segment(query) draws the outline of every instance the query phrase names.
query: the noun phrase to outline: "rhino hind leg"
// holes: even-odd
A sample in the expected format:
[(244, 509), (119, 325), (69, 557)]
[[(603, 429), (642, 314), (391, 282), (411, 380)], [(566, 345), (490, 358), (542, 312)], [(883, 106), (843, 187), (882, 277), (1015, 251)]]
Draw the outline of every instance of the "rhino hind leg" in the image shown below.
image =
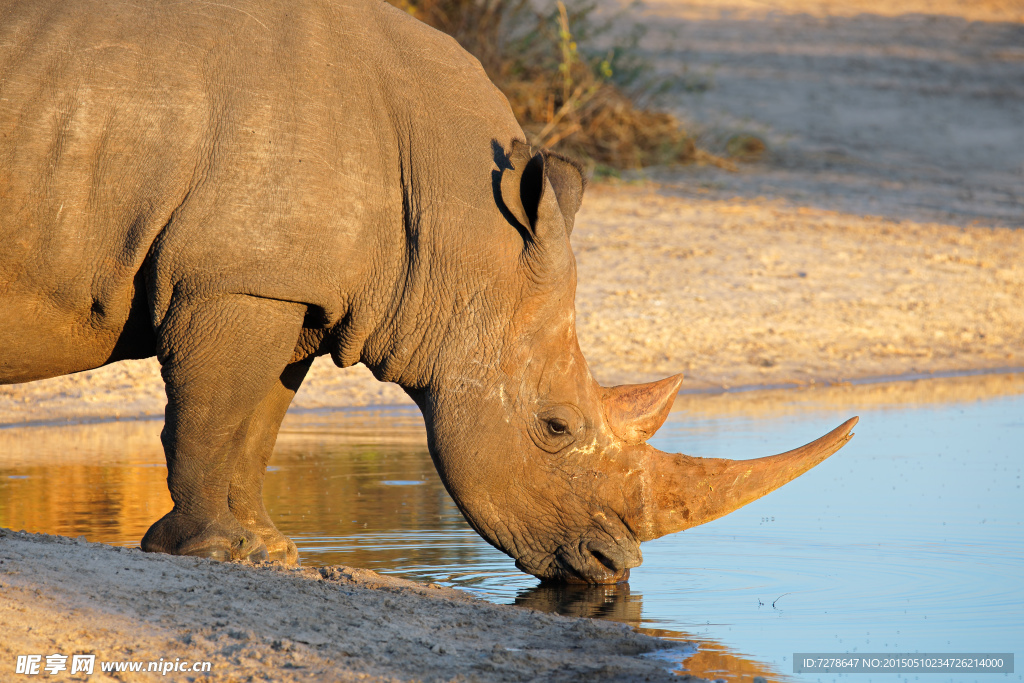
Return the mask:
[(305, 307), (299, 304), (237, 295), (216, 297), (200, 303), (174, 300), (158, 332), (157, 348), (168, 397), (165, 426), (161, 436), (168, 467), (168, 486), (175, 507), (148, 530), (141, 543), (144, 551), (208, 557), (221, 560), (268, 560), (269, 552), (260, 534), (240, 523), (229, 507), (229, 494), (237, 463), (253, 426), (252, 419), (266, 398), (280, 386), (301, 329)]
[(266, 510), (262, 494), (267, 464), (272, 454), (280, 425), (293, 398), (313, 361), (312, 357), (288, 365), (279, 380), (240, 429), (238, 442), (240, 450), (236, 459), (230, 485), (228, 499), (230, 510), (242, 526), (258, 535), (267, 549), (269, 559), (292, 565), (299, 563), (296, 545), (277, 529)]

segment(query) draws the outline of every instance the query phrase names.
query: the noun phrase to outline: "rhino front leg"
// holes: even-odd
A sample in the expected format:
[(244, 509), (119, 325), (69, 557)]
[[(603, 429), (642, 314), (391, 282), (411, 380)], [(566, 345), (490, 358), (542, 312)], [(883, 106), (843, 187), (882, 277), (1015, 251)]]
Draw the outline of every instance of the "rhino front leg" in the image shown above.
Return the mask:
[(297, 564), (298, 556), (295, 544), (278, 530), (271, 520), (265, 508), (262, 494), (267, 464), (272, 454), (282, 420), (293, 398), (313, 361), (312, 357), (289, 365), (249, 419), (243, 425), (238, 432), (240, 451), (235, 461), (228, 497), (229, 508), (237, 520), (247, 529), (255, 533), (262, 539), (271, 560), (277, 560), (292, 564)]
[(269, 554), (259, 534), (241, 525), (229, 508), (229, 491), (240, 449), (240, 431), (279, 383), (293, 353), (301, 328), (306, 307), (293, 303), (232, 294), (196, 303), (179, 299), (173, 302), (157, 334), (158, 352), (168, 397), (165, 426), (161, 436), (168, 467), (168, 486), (175, 507), (149, 529), (142, 541), (142, 550), (209, 557), (222, 560), (237, 559), (264, 560)]

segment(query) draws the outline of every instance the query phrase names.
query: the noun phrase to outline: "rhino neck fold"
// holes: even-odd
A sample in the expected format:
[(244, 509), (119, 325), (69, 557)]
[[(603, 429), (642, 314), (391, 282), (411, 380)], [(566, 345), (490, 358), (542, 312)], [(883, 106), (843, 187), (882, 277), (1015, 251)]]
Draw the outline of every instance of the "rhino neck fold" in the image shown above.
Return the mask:
[[(461, 196), (428, 171), (416, 173), (402, 170), (401, 217), (388, 229), (393, 238), (380, 249), (382, 267), (375, 290), (378, 294), (366, 304), (366, 320), (372, 320), (358, 358), (368, 366), (379, 380), (397, 383), (408, 391), (454, 392), (464, 397), (483, 390), (496, 372), (496, 366), (506, 349), (509, 323), (522, 296), (519, 270), (523, 244), (518, 232), (502, 218), (486, 185), (479, 190), (482, 196)], [(493, 162), (485, 157), (478, 166), (487, 170)]]
[(403, 162), (400, 220), (389, 226), (390, 239), (384, 240), (376, 260), (380, 266), (374, 278), (373, 294), (361, 296), (361, 302), (353, 306), (352, 322), (338, 338), (338, 349), (346, 354), (345, 359), (355, 358), (368, 366), (378, 380), (398, 384), (408, 391), (418, 391), (426, 387), (433, 373), (433, 359), (436, 355), (436, 330), (443, 321), (438, 314), (444, 302), (441, 288), (436, 287), (431, 280), (432, 266), (438, 257), (431, 240), (425, 238), (435, 232), (426, 226), (429, 219), (423, 215), (415, 186), (410, 177), (410, 173)]

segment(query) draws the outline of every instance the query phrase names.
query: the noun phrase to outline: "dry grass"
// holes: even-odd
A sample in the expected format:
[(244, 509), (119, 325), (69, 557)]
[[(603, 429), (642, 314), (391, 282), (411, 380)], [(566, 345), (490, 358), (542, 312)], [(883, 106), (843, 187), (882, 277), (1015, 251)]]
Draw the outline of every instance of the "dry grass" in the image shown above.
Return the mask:
[(453, 37), (479, 59), (490, 77), (507, 96), (514, 112), (533, 145), (557, 150), (582, 159), (599, 172), (692, 161), (702, 156), (677, 119), (673, 115), (640, 107), (614, 78), (624, 52), (616, 47), (602, 54), (595, 54), (586, 47), (602, 29), (592, 17), (592, 5), (567, 6), (559, 0), (552, 12), (541, 13), (525, 0), (391, 0), (395, 5)]

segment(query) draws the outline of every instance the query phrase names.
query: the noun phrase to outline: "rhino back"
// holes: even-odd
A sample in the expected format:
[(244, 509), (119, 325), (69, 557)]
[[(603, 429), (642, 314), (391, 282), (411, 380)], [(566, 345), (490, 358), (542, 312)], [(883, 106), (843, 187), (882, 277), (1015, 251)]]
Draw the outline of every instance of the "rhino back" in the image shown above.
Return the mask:
[[(14, 349), (16, 338), (33, 338), (33, 350), (0, 357), (0, 381), (20, 381), (93, 367), (115, 359), (138, 333), (131, 321), (144, 315), (146, 325), (158, 325), (174, 292), (200, 297), (239, 292), (319, 307), (328, 323), (339, 320), (366, 291), (407, 243), (411, 211), (439, 223), (480, 224), (497, 214), (490, 193), (493, 139), (505, 143), (522, 134), (506, 102), (473, 59), (450, 39), (377, 0), (257, 2), (76, 2), (32, 0), (0, 6), (0, 308), (0, 348)], [(120, 357), (152, 353), (148, 347), (123, 350)]]

